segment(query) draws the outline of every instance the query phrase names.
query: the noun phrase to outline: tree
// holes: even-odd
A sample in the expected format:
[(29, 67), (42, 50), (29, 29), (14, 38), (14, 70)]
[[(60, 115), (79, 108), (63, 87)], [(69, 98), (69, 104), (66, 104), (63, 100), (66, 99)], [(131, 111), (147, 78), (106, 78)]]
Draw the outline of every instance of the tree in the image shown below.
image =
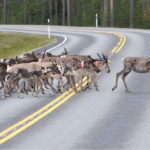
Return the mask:
[(50, 20), (52, 23), (52, 0), (50, 0), (49, 3), (49, 14)]
[(23, 0), (23, 8), (24, 20), (24, 24), (26, 24), (26, 0)]
[(110, 0), (110, 10), (111, 16), (110, 14), (111, 18), (111, 22), (110, 20), (111, 24), (111, 27), (115, 26), (114, 25), (114, 0)]
[(32, 12), (31, 8), (31, 5), (29, 5), (29, 24), (33, 23), (32, 22), (32, 17), (31, 10)]
[(108, 0), (104, 0), (104, 13), (103, 22), (103, 26), (107, 26), (107, 18), (108, 6)]
[(145, 0), (142, 0), (142, 12), (144, 16), (145, 10)]
[(62, 0), (62, 25), (65, 25), (65, 0)]
[(4, 2), (4, 24), (7, 24), (7, 0), (2, 1)]
[(133, 28), (133, 18), (134, 6), (134, 0), (130, 0), (130, 28)]
[(9, 24), (44, 24), (49, 17), (52, 24), (66, 25), (83, 26), (95, 26), (95, 14), (97, 13), (99, 17), (99, 21), (100, 25), (104, 26), (108, 26), (110, 23), (110, 26), (122, 27), (141, 28), (150, 28), (150, 0), (0, 0), (0, 23)]
[(55, 23), (57, 26), (58, 22), (58, 18), (57, 5), (57, 0), (55, 0), (55, 16), (56, 14), (55, 19)]
[(69, 27), (71, 25), (70, 16), (70, 0), (67, 0), (67, 23)]
[(44, 18), (44, 9), (45, 11), (44, 6), (44, 2), (45, 1), (41, 0), (41, 17), (42, 15), (41, 20), (41, 24), (43, 24)]

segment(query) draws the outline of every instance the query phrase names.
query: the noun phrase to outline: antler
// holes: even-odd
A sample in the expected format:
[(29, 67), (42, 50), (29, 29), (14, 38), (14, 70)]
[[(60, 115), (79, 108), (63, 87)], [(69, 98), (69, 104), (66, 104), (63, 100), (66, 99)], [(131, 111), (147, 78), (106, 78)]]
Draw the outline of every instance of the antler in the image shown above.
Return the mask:
[(76, 58), (73, 58), (73, 60), (81, 62), (82, 61)]
[(15, 59), (18, 60), (18, 56), (16, 56)]
[(45, 56), (46, 50), (45, 48), (43, 55), (42, 56), (42, 60)]
[(102, 55), (104, 60), (108, 63), (112, 62), (108, 59), (108, 56), (105, 56), (103, 53)]
[(66, 48), (64, 48), (64, 53), (67, 54), (68, 54), (68, 52)]
[(99, 53), (96, 54), (99, 56), (100, 60), (102, 60), (102, 58), (99, 54)]
[(105, 61), (106, 58), (104, 54), (102, 53), (103, 58)]

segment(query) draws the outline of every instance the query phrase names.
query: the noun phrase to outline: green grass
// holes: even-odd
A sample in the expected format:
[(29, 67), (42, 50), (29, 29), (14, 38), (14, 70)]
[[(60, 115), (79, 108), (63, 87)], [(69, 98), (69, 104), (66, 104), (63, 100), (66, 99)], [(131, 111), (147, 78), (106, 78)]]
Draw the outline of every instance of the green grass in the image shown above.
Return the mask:
[(0, 58), (11, 57), (12, 57), (23, 54), (24, 53), (31, 51), (35, 49), (46, 45), (49, 44), (56, 42), (58, 40), (54, 37), (51, 37), (49, 40), (47, 35), (44, 35), (30, 34), (18, 33), (0, 32)]

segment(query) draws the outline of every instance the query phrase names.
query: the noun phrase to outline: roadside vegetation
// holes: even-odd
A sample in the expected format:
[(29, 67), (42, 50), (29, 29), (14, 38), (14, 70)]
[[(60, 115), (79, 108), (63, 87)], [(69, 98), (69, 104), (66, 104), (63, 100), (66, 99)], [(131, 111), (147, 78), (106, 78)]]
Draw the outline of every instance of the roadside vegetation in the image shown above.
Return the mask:
[(97, 12), (98, 16), (98, 21), (99, 27), (108, 27), (137, 28), (150, 29), (150, 0), (0, 0), (0, 24), (33, 24), (40, 25), (38, 24), (47, 25), (47, 20), (49, 17), (51, 25), (55, 25), (82, 26), (95, 26), (95, 16)]
[(16, 33), (0, 32), (0, 58), (9, 57), (11, 57), (23, 54), (23, 53), (31, 51), (40, 47), (42, 47), (48, 44), (50, 44), (56, 42), (57, 39), (54, 37), (50, 37), (52, 38), (48, 39), (47, 35), (28, 34), (20, 33)]

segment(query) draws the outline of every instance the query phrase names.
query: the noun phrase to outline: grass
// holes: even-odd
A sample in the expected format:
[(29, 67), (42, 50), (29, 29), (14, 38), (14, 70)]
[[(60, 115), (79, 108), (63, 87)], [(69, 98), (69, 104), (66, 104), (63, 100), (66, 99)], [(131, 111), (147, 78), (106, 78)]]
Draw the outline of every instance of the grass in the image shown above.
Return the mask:
[(49, 44), (56, 42), (58, 40), (54, 37), (51, 37), (49, 40), (47, 35), (45, 35), (29, 34), (19, 33), (1, 32), (0, 33), (0, 58), (11, 57), (12, 57), (23, 54), (24, 53), (31, 51), (35, 49), (46, 45)]

